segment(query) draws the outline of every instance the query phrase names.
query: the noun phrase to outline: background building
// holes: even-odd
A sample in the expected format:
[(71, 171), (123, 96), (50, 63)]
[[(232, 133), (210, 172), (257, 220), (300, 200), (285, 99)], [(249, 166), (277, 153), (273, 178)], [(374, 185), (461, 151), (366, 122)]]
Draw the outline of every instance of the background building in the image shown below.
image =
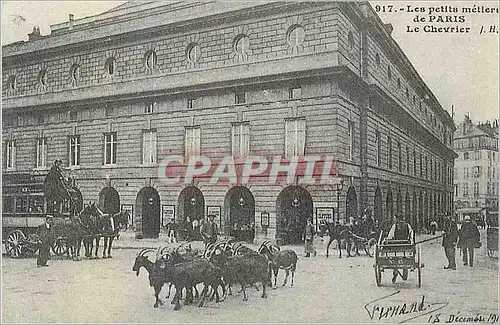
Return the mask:
[(455, 206), (459, 222), (466, 215), (483, 219), (488, 211), (498, 211), (498, 172), (497, 168), (498, 150), (498, 121), (474, 124), (469, 116), (465, 116), (464, 120), (457, 128), (454, 135), (454, 148), (458, 155), (455, 165), (454, 171), (455, 187)]
[[(98, 201), (107, 213), (121, 208), (133, 210), (133, 227), (139, 236), (156, 237), (171, 216), (181, 223), (201, 218), (209, 212), (219, 213), (223, 233), (249, 238), (268, 238), (288, 242), (298, 242), (308, 217), (347, 220), (369, 207), (380, 226), (389, 223), (394, 212), (403, 213), (415, 228), (427, 227), (430, 218), (453, 208), (453, 161), (456, 156), (452, 148), (453, 122), (391, 36), (392, 26), (384, 24), (367, 2), (271, 2), (267, 3), (187, 2), (154, 2), (128, 3), (99, 15), (76, 20), (70, 14), (69, 21), (51, 26), (51, 35), (43, 36), (35, 28), (28, 41), (3, 46), (2, 94), (3, 104), (4, 178), (17, 177), (22, 174), (45, 175), (53, 160), (63, 158), (85, 201)], [(156, 164), (169, 155), (189, 156), (199, 153), (217, 160), (229, 155), (240, 157), (259, 155), (289, 157), (307, 155), (333, 156), (337, 175), (342, 178), (344, 184), (289, 184), (279, 180), (270, 184), (261, 182), (210, 184), (200, 177), (187, 184), (166, 185), (158, 180)], [(8, 203), (16, 209), (25, 209), (21, 203)]]

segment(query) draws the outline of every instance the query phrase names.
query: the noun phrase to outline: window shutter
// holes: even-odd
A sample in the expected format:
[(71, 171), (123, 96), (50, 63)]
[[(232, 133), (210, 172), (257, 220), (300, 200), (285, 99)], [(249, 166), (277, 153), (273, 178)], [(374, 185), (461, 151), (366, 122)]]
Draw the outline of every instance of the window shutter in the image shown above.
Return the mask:
[(76, 141), (77, 145), (76, 146), (77, 153), (76, 154), (77, 158), (77, 162), (76, 165), (80, 165), (80, 155), (81, 147), (80, 136), (77, 136)]
[(152, 132), (151, 133), (152, 138), (151, 141), (151, 161), (149, 162), (153, 163), (156, 163), (157, 159), (157, 135), (156, 131)]
[(113, 133), (112, 138), (113, 148), (112, 159), (112, 163), (116, 164), (117, 162), (117, 133)]
[(244, 124), (243, 126), (242, 124), (243, 142), (243, 148), (242, 152), (244, 157), (247, 157), (250, 153), (250, 141), (249, 126), (248, 124)]
[(147, 131), (143, 131), (143, 151), (142, 149), (143, 155), (142, 162), (143, 164), (147, 163), (148, 151), (147, 153), (148, 149), (147, 141), (148, 133)]

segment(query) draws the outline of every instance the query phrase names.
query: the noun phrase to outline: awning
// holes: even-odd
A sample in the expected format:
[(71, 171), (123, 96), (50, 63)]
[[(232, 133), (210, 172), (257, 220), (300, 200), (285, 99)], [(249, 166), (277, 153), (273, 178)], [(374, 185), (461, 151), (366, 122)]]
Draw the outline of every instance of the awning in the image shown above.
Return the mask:
[(461, 208), (456, 210), (455, 212), (459, 214), (464, 214), (471, 213), (471, 214), (475, 213), (479, 213), (486, 208), (476, 207), (467, 207), (465, 208)]

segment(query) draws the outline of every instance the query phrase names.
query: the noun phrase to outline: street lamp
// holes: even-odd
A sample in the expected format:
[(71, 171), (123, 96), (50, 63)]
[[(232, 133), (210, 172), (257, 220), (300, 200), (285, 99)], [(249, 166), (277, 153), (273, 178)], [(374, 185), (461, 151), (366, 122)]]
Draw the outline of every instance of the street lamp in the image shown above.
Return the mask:
[(190, 201), (191, 205), (195, 206), (194, 205), (196, 204), (196, 200), (193, 196)]
[(243, 197), (240, 197), (238, 201), (239, 205), (241, 206), (245, 205), (246, 202), (245, 201)]
[(341, 178), (340, 183), (334, 184), (336, 185), (337, 197), (337, 221), (339, 221), (340, 214), (340, 210), (339, 197), (340, 193), (343, 189), (344, 185), (344, 180), (342, 179)]

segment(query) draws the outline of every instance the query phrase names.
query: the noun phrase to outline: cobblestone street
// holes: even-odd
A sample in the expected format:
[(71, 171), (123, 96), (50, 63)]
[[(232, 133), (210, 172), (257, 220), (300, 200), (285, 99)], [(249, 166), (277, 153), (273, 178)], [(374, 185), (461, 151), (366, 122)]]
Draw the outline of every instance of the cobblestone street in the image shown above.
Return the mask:
[[(439, 239), (423, 244), (422, 255), (424, 266), (422, 274), (422, 287), (418, 289), (416, 272), (410, 273), (408, 281), (399, 280), (394, 286), (390, 281), (392, 273), (384, 272), (381, 287), (376, 286), (373, 268), (374, 260), (363, 254), (359, 257), (338, 259), (338, 250), (330, 249), (330, 258), (326, 258), (324, 252), (325, 242), (317, 241), (318, 256), (314, 258), (303, 258), (303, 247), (293, 247), (299, 255), (298, 268), (295, 279), (295, 286), (269, 290), (267, 299), (260, 298), (260, 292), (248, 288), (249, 301), (242, 301), (242, 294), (236, 293), (220, 303), (208, 302), (202, 309), (192, 305), (175, 312), (168, 303), (157, 309), (153, 308), (154, 298), (145, 270), (141, 269), (139, 277), (131, 270), (138, 249), (116, 249), (113, 259), (84, 260), (80, 262), (56, 259), (49, 261), (50, 268), (36, 268), (34, 258), (14, 259), (4, 257), (2, 262), (3, 278), (3, 322), (72, 322), (122, 323), (127, 322), (177, 323), (184, 322), (242, 322), (255, 323), (278, 322), (373, 322), (378, 321), (397, 322), (409, 319), (412, 315), (379, 318), (377, 314), (371, 316), (374, 306), (370, 302), (399, 291), (399, 293), (378, 302), (379, 307), (420, 301), (425, 294), (425, 303), (434, 306), (412, 316), (420, 316), (410, 321), (425, 322), (433, 315), (440, 312), (440, 321), (445, 322), (450, 315), (472, 316), (483, 315), (487, 319), (490, 314), (498, 314), (498, 260), (487, 258), (484, 247), (477, 251), (477, 261), (473, 268), (463, 266), (457, 253), (458, 270), (454, 271), (444, 270), (445, 258)], [(282, 282), (284, 273), (280, 273), (278, 283)], [(158, 241), (149, 245), (155, 247), (161, 245)], [(163, 299), (168, 289), (164, 287), (162, 294)], [(445, 306), (438, 311), (431, 312), (439, 306)], [(123, 239), (119, 245), (128, 246)], [(483, 230), (482, 237), (485, 242), (485, 234)], [(142, 243), (135, 240), (134, 245)]]

